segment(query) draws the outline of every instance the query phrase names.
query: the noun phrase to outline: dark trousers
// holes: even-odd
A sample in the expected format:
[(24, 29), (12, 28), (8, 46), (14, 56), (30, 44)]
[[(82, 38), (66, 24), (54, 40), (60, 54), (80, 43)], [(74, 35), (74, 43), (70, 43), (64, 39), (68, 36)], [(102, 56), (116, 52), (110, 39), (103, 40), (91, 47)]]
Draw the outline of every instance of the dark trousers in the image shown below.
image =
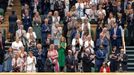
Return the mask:
[(134, 39), (133, 41), (134, 35), (134, 26), (130, 26), (126, 27), (128, 28), (128, 37), (129, 37), (128, 41), (129, 45), (132, 43), (134, 43)]

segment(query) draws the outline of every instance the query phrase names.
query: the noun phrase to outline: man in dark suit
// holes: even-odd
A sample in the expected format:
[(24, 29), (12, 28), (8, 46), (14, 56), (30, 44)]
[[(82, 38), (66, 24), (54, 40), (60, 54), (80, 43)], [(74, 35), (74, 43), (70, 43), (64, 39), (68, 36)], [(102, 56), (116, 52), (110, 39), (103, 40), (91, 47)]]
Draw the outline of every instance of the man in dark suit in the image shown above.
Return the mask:
[(44, 19), (44, 23), (42, 25), (41, 30), (42, 38), (42, 42), (43, 48), (45, 46), (47, 38), (47, 35), (50, 34), (50, 29), (48, 25), (48, 19), (46, 19), (48, 18)]
[(69, 72), (75, 72), (75, 57), (73, 55), (71, 50), (68, 50), (68, 56), (67, 54), (65, 61), (66, 59), (66, 71)]
[(29, 11), (27, 11), (22, 18), (22, 20), (24, 27), (25, 30), (28, 31), (28, 28), (32, 26), (32, 19), (29, 13)]
[(64, 1), (60, 0), (57, 0), (54, 5), (54, 10), (59, 12), (59, 15), (62, 21), (64, 18), (65, 13), (64, 15), (65, 4)]
[(16, 11), (12, 11), (12, 13), (9, 17), (9, 27), (10, 37), (10, 41), (14, 41), (15, 31), (16, 33), (16, 29), (17, 25), (16, 27), (17, 16), (15, 12)]
[(71, 23), (71, 16), (70, 12), (67, 12), (66, 17), (65, 15), (64, 22), (63, 31), (63, 35), (66, 39), (67, 41), (67, 38), (68, 26), (67, 26), (70, 21)]
[(112, 27), (110, 35), (111, 41), (112, 46), (117, 46), (117, 48), (118, 50), (121, 45), (122, 47), (122, 38), (121, 29), (116, 25), (118, 24), (114, 23), (113, 28)]
[(41, 44), (37, 44), (37, 51), (36, 49), (35, 54), (37, 61), (37, 65), (36, 65), (38, 73), (39, 72), (43, 72), (44, 70), (44, 64), (46, 59), (45, 55), (48, 53), (44, 53), (44, 49), (43, 51), (42, 46)]
[(125, 71), (127, 71), (127, 66), (128, 56), (124, 53), (124, 49), (121, 49), (119, 54), (117, 55), (118, 57), (117, 61), (118, 67), (117, 65), (118, 71), (124, 72)]

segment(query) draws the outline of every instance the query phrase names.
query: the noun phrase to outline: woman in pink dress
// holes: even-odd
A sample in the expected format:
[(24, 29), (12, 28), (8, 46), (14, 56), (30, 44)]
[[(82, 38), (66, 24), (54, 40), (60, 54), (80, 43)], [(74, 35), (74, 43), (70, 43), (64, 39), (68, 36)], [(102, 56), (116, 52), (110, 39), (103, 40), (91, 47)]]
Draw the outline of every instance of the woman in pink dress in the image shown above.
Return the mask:
[(54, 44), (52, 44), (51, 43), (50, 48), (48, 51), (47, 57), (48, 55), (49, 59), (50, 57), (52, 61), (55, 66), (54, 65), (54, 70), (55, 72), (59, 72), (59, 67), (58, 58), (58, 54), (57, 50), (54, 49)]

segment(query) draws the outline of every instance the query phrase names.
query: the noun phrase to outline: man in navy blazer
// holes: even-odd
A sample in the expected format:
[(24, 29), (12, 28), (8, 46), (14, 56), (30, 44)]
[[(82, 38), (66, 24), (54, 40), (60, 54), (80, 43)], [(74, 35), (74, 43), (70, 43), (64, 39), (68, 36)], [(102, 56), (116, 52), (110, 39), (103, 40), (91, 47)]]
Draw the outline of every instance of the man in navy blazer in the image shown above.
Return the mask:
[(44, 24), (42, 24), (41, 31), (42, 38), (42, 42), (43, 48), (45, 46), (47, 38), (47, 35), (50, 34), (50, 29), (48, 25), (48, 20), (47, 17), (44, 21)]
[(111, 42), (112, 46), (117, 46), (117, 50), (121, 45), (122, 47), (122, 37), (121, 30), (116, 23), (114, 23), (113, 28), (111, 30), (110, 34)]

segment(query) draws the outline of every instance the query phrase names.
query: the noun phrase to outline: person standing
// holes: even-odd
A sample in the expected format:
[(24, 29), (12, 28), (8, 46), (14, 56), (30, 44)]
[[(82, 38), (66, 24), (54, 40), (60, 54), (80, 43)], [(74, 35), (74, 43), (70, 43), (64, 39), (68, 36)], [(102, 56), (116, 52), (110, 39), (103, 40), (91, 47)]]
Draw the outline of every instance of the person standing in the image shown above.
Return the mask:
[(95, 64), (97, 69), (97, 72), (99, 72), (102, 65), (105, 60), (106, 56), (106, 51), (105, 53), (104, 46), (102, 44), (100, 47), (96, 52), (96, 60)]
[(26, 71), (29, 72), (36, 72), (36, 57), (34, 56), (33, 55), (32, 51), (29, 51), (29, 54), (26, 61)]
[(47, 54), (48, 58), (50, 58), (51, 59), (53, 64), (54, 64), (54, 70), (55, 72), (59, 72), (59, 65), (58, 58), (58, 54), (57, 50), (54, 49), (54, 44), (51, 44)]
[(69, 72), (75, 72), (75, 56), (74, 58), (72, 50), (68, 50), (68, 53), (65, 60), (66, 60), (66, 71)]
[(111, 72), (116, 72), (117, 70), (117, 58), (118, 60), (117, 53), (117, 49), (115, 45), (112, 50), (112, 52), (109, 56), (110, 64), (110, 68)]
[(60, 71), (63, 71), (65, 64), (65, 50), (67, 45), (66, 41), (64, 37), (61, 37), (60, 42), (60, 43), (58, 51), (58, 58), (60, 69)]
[(42, 42), (43, 48), (46, 44), (47, 36), (50, 32), (50, 29), (48, 23), (48, 19), (46, 19), (48, 18), (44, 19), (44, 22), (41, 27), (41, 32), (42, 38)]
[(9, 19), (9, 27), (10, 37), (10, 41), (14, 41), (14, 38), (16, 29), (17, 25), (16, 27), (17, 16), (15, 11), (12, 11), (12, 14), (10, 15), (8, 21)]
[(9, 51), (5, 54), (4, 61), (4, 72), (10, 72), (12, 69), (12, 64), (13, 52), (11, 47), (7, 50)]
[(37, 44), (37, 52), (34, 53), (36, 57), (37, 61), (37, 63), (36, 67), (38, 72), (43, 72), (44, 70), (44, 64), (46, 60), (46, 57), (47, 51), (45, 51), (42, 49), (42, 45), (41, 44)]
[(128, 56), (124, 53), (124, 49), (121, 49), (119, 54), (117, 54), (118, 60), (117, 58), (117, 62), (118, 66), (117, 64), (117, 69), (120, 73), (121, 72), (127, 71), (127, 66)]
[(12, 64), (13, 70), (12, 68), (13, 72), (20, 72), (21, 70), (22, 64), (23, 62), (21, 58), (20, 57), (19, 53), (15, 54), (15, 56), (12, 60)]

